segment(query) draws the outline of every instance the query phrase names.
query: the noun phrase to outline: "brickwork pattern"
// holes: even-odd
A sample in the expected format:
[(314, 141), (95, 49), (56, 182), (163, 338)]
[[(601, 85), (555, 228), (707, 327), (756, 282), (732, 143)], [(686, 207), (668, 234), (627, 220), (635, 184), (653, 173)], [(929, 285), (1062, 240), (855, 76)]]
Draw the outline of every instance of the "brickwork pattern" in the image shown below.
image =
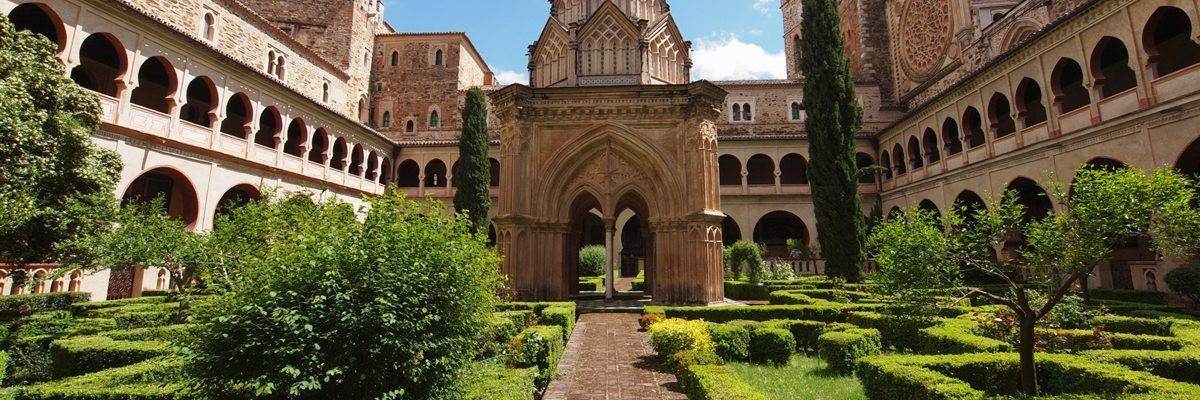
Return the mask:
[(548, 400), (683, 400), (687, 397), (679, 392), (675, 377), (664, 369), (660, 358), (656, 356), (650, 346), (647, 334), (639, 331), (638, 314), (615, 313), (590, 313), (581, 316), (558, 367), (561, 377), (550, 384), (543, 399)]

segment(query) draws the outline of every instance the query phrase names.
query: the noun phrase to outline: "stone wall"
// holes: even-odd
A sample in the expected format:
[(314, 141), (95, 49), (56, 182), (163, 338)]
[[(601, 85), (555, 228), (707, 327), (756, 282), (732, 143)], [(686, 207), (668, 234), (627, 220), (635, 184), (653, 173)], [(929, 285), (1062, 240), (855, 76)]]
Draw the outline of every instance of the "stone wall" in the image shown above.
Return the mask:
[[(375, 47), (377, 56), (372, 75), (371, 105), (375, 110), (376, 120), (371, 122), (383, 133), (394, 140), (451, 140), (456, 138), (461, 130), (461, 107), (464, 100), (463, 90), (472, 86), (483, 86), (490, 78), (490, 73), (468, 48), (465, 35), (458, 33), (439, 34), (399, 34), (378, 36)], [(440, 123), (437, 127), (430, 127), (430, 113), (438, 110)], [(435, 65), (434, 55), (440, 48), (444, 53), (444, 65)], [(389, 112), (392, 118), (389, 126), (382, 126), (382, 116)], [(405, 132), (408, 120), (414, 121), (415, 132)], [(391, 55), (394, 51), (398, 53), (398, 65), (391, 66)]]

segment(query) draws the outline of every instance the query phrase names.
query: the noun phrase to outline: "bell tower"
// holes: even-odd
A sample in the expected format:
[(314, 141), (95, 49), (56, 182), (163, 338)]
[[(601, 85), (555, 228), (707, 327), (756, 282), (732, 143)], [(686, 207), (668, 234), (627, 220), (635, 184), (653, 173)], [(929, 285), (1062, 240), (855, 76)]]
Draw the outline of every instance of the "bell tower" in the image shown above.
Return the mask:
[(550, 16), (538, 40), (530, 46), (529, 59), (530, 87), (555, 87), (685, 84), (690, 81), (690, 42), (684, 40), (675, 23), (666, 0), (551, 0)]

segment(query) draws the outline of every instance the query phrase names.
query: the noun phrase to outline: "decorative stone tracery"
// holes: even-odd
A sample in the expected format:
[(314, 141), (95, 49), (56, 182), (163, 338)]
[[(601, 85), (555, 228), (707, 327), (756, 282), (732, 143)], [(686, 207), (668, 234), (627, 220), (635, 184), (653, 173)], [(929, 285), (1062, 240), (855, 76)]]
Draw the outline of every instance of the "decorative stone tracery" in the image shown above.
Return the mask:
[(937, 72), (943, 65), (951, 45), (952, 25), (949, 2), (942, 0), (910, 0), (904, 6), (901, 18), (900, 59), (902, 67), (909, 78), (915, 81), (923, 81)]

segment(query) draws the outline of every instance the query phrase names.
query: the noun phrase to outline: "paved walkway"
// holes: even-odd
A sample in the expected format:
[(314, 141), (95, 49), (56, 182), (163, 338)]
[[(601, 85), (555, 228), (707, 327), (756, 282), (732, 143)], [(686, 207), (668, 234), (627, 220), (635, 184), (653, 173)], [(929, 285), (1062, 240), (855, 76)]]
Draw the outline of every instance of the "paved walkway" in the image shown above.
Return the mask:
[(560, 377), (551, 383), (547, 389), (543, 400), (685, 400), (686, 396), (679, 393), (675, 377), (661, 367), (661, 363), (650, 347), (647, 333), (639, 331), (639, 314), (629, 313), (589, 313), (581, 316), (557, 369)]

